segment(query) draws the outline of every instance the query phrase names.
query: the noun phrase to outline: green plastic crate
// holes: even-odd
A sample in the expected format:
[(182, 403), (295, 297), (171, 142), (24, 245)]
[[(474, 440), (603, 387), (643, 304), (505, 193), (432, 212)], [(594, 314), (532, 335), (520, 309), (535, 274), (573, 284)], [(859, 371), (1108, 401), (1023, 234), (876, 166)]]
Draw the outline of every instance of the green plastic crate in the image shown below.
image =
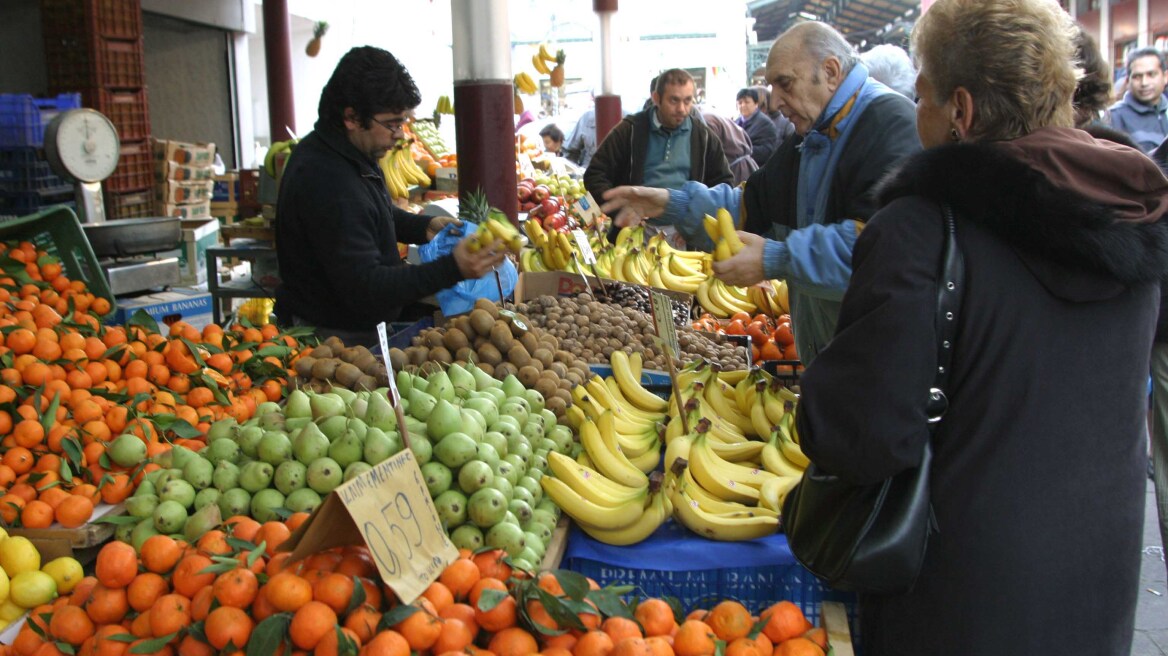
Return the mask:
[(93, 295), (108, 299), (112, 311), (106, 317), (112, 316), (117, 306), (104, 272), (100, 266), (81, 224), (73, 210), (67, 207), (57, 206), (38, 213), (0, 222), (0, 241), (29, 241), (60, 260), (66, 273), (71, 279), (84, 281)]

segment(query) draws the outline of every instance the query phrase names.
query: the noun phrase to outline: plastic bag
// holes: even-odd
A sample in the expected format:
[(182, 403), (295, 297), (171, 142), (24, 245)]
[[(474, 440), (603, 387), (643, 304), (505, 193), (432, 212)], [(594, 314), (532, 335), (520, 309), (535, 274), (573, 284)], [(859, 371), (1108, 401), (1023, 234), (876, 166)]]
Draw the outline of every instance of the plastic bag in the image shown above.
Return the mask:
[[(495, 302), (500, 302), (499, 291), (500, 284), (504, 297), (509, 297), (515, 288), (518, 278), (518, 272), (515, 264), (507, 258), (496, 270), (478, 279), (461, 281), (452, 287), (438, 292), (436, 296), (443, 314), (447, 316), (453, 316), (471, 311), (476, 300), (483, 298)], [(464, 221), (460, 227), (452, 223), (447, 225), (428, 243), (418, 247), (419, 256), (423, 262), (429, 262), (451, 253), (458, 242), (478, 229), (477, 224)], [(496, 283), (496, 271), (499, 276)]]

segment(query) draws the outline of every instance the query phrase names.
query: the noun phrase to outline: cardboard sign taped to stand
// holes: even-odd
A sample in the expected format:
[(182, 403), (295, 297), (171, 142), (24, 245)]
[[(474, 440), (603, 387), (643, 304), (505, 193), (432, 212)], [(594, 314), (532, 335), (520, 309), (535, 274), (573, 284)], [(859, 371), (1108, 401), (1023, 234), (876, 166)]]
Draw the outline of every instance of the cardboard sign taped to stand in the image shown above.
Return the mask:
[(368, 548), (382, 578), (405, 604), (412, 602), (458, 557), (458, 550), (450, 541), (443, 529), (413, 452), (405, 449), (335, 489), (292, 536), (281, 547), (282, 551), (292, 550), (291, 561), (297, 561), (329, 548), (364, 543)]

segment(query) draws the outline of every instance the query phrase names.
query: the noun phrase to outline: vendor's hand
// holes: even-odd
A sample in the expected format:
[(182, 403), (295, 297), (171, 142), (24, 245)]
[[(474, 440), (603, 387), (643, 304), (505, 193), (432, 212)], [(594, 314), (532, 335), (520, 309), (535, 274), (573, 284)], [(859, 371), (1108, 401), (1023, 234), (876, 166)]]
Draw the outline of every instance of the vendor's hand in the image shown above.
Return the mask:
[(448, 224), (453, 223), (457, 226), (462, 226), (461, 220), (451, 217), (438, 216), (430, 219), (426, 231), (427, 240), (431, 240)]
[(623, 186), (610, 189), (603, 193), (604, 202), (601, 207), (601, 211), (613, 217), (617, 227), (637, 226), (646, 219), (657, 217), (664, 213), (669, 200), (669, 193), (667, 189), (635, 186)]
[(731, 258), (720, 262), (713, 262), (713, 269), (715, 276), (728, 285), (744, 287), (756, 284), (765, 279), (763, 260), (763, 250), (767, 239), (761, 236), (750, 233), (739, 231), (738, 236), (744, 244), (744, 248)]
[(461, 273), (465, 279), (478, 279), (490, 272), (504, 261), (507, 248), (501, 240), (496, 239), (491, 244), (472, 253), (468, 247), (471, 241), (476, 238), (472, 235), (459, 241), (452, 252)]

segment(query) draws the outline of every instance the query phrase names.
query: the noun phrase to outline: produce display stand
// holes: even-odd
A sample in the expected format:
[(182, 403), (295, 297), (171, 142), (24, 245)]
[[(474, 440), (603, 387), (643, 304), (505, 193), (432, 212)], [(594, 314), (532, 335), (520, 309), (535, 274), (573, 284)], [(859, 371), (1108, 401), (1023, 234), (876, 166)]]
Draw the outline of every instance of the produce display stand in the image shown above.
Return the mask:
[(696, 608), (707, 608), (724, 599), (736, 600), (755, 610), (786, 600), (796, 604), (810, 621), (819, 626), (821, 606), (825, 601), (840, 602), (846, 618), (855, 621), (857, 609), (855, 595), (829, 589), (796, 561), (783, 534), (742, 542), (720, 542), (699, 537), (670, 519), (644, 542), (627, 546), (611, 546), (593, 539), (575, 526), (570, 530), (562, 567), (596, 579), (602, 587), (611, 584), (636, 585), (635, 596), (676, 597), (687, 612)]
[(113, 537), (115, 530), (115, 524), (96, 521), (102, 518), (119, 516), (125, 514), (125, 505), (120, 503), (115, 505), (102, 503), (97, 505), (89, 522), (77, 528), (65, 528), (55, 523), (47, 528), (31, 528), (15, 527), (7, 529), (10, 536), (21, 536), (30, 539), (41, 555), (42, 562), (46, 563), (59, 557), (72, 557), (84, 564), (94, 560), (100, 547)]
[(544, 557), (540, 565), (540, 570), (552, 570), (560, 568), (567, 545), (570, 521), (566, 515), (562, 515), (559, 520), (551, 538), (547, 545)]
[(21, 617), (11, 623), (0, 632), (0, 645), (12, 645), (21, 629), (24, 625), (29, 613), (26, 611)]

